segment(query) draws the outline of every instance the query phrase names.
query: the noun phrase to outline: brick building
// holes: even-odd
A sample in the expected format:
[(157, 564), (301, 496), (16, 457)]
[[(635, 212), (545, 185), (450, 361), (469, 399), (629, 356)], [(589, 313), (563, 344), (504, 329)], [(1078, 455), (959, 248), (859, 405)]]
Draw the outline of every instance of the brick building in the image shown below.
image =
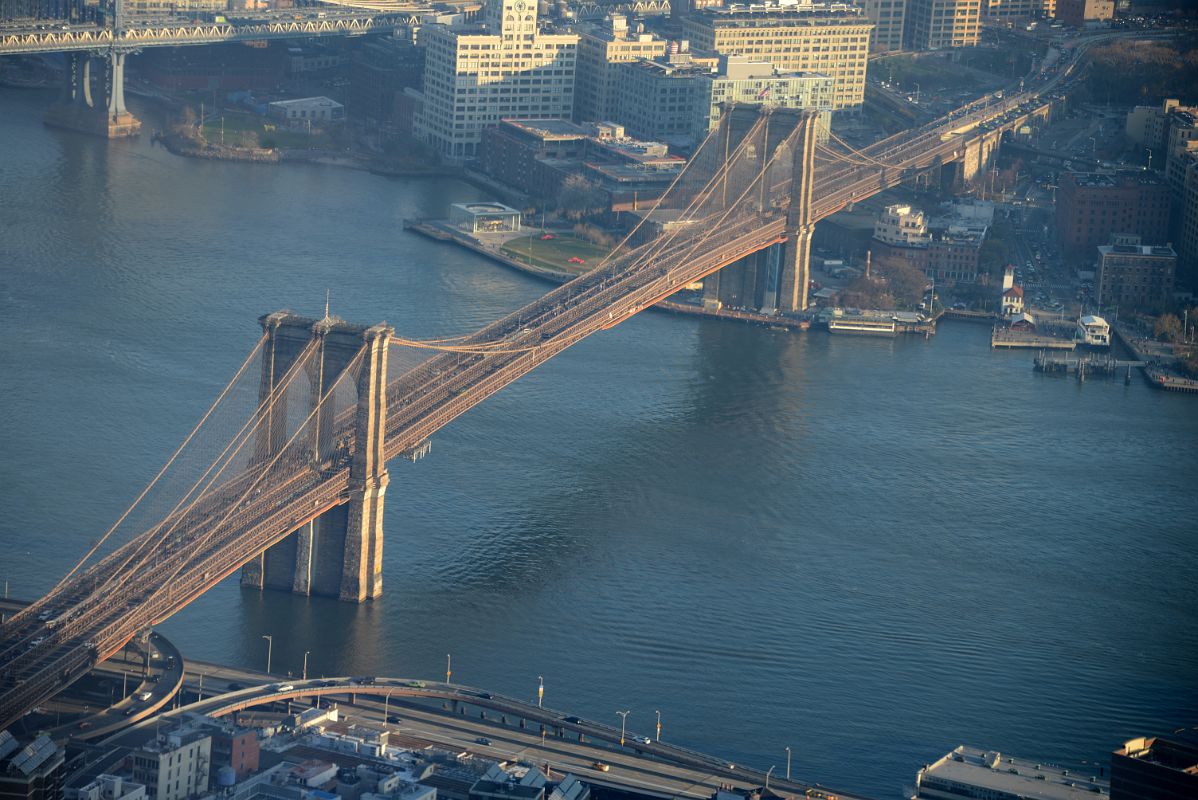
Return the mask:
[(1169, 239), (1170, 213), (1170, 194), (1168, 186), (1157, 177), (1147, 173), (1102, 174), (1097, 173), (1063, 173), (1060, 178), (1056, 198), (1056, 218), (1057, 234), (1063, 251), (1068, 257), (1089, 259), (1098, 245), (1107, 243), (1113, 234), (1137, 234), (1145, 244), (1164, 245)]

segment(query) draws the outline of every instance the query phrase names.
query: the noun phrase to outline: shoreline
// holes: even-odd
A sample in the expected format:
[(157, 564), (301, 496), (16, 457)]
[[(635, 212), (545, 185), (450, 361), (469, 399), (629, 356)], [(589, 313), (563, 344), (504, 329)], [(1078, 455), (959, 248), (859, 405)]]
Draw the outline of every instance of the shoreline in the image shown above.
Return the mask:
[[(576, 274), (547, 269), (513, 259), (499, 251), (484, 246), (470, 236), (435, 225), (425, 220), (404, 220), (403, 227), (433, 240), (457, 245), (487, 258), (513, 270), (538, 279), (559, 285), (575, 278)], [(811, 321), (744, 311), (716, 310), (688, 303), (668, 300), (662, 300), (650, 307), (655, 310), (678, 314), (724, 320), (731, 320), (790, 330), (805, 331), (811, 327)]]

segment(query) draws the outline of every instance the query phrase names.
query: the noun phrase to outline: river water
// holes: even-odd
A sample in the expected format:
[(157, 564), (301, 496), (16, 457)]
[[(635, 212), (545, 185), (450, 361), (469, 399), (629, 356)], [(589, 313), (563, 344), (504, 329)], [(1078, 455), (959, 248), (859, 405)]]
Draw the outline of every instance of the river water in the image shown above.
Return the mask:
[[(650, 735), (660, 709), (664, 738), (782, 773), (789, 745), (797, 778), (895, 799), (920, 767), (961, 742), (1069, 764), (1102, 758), (1130, 736), (1166, 731), (1198, 721), (1198, 402), (1131, 382), (1076, 382), (1034, 374), (1030, 354), (990, 352), (986, 327), (946, 323), (931, 341), (834, 338), (647, 313), (579, 345), (441, 431), (429, 459), (393, 464), (386, 513), (385, 596), (362, 607), (222, 584), (161, 628), (192, 657), (263, 667), (263, 634), (274, 635), (274, 668), (298, 671), (305, 650), (313, 673), (443, 677), (447, 652), (460, 682), (532, 699), (543, 675), (548, 705), (609, 723), (630, 708), (629, 728)], [(547, 287), (475, 256), (402, 231), (406, 217), (445, 215), (449, 203), (483, 196), (471, 186), (445, 179), (399, 180), (336, 168), (203, 162), (175, 157), (142, 138), (111, 143), (41, 126), (44, 93), (0, 90), (0, 482), (0, 575), (18, 597), (44, 592), (128, 504), (211, 401), (259, 337), (256, 316), (282, 307), (318, 315), (329, 287), (334, 312), (357, 322), (387, 320), (409, 337), (463, 334), (535, 297)]]

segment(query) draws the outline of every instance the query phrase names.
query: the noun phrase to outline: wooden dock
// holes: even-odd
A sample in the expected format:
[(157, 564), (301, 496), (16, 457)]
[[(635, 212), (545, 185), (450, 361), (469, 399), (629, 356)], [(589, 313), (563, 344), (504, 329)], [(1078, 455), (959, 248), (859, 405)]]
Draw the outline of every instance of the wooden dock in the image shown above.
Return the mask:
[(991, 343), (992, 348), (1018, 348), (1044, 350), (1061, 350), (1074, 351), (1077, 345), (1076, 341), (1071, 338), (1065, 338), (1013, 331), (996, 325), (992, 332)]
[(1198, 381), (1169, 373), (1165, 370), (1158, 367), (1145, 367), (1144, 374), (1149, 383), (1155, 387), (1167, 391), (1173, 391), (1185, 393), (1198, 394)]
[(1117, 377), (1122, 374), (1126, 382), (1130, 382), (1131, 370), (1135, 368), (1142, 368), (1146, 366), (1145, 361), (1116, 359), (1112, 354), (1092, 354), (1073, 357), (1050, 351), (1041, 351), (1034, 360), (1034, 369), (1039, 372), (1062, 375), (1075, 374), (1081, 383), (1089, 376)]

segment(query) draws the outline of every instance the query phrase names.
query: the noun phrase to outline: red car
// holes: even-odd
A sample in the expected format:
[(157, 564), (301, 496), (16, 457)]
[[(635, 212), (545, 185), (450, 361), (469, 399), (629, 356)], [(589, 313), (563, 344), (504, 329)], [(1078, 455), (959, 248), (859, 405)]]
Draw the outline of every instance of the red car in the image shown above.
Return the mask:
[(572, 257), (568, 259), (569, 264), (570, 263), (583, 264), (587, 263), (584, 260), (578, 257)]
[(554, 234), (549, 233), (545, 233), (547, 234), (543, 234), (540, 238), (543, 240), (550, 240), (555, 238)]

